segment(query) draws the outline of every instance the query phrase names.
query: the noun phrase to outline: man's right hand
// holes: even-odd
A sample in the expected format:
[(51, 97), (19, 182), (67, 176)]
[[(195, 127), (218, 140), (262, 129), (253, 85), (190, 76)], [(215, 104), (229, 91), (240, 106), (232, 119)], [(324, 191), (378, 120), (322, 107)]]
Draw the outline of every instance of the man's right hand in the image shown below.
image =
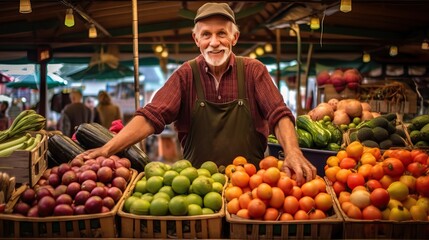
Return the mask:
[(96, 148), (87, 150), (79, 155), (79, 156), (84, 157), (82, 158), (86, 160), (91, 159), (95, 159), (100, 156), (109, 157), (110, 157), (108, 153), (104, 149), (103, 147), (98, 147), (100, 148)]

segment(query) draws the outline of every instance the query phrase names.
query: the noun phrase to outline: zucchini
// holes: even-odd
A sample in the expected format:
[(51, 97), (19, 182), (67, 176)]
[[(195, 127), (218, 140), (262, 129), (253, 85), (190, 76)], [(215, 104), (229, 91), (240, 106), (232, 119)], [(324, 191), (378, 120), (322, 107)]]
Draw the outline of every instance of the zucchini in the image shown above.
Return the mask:
[(311, 134), (313, 138), (313, 142), (317, 148), (323, 148), (327, 146), (330, 140), (331, 136), (330, 132), (324, 128), (323, 128), (321, 124), (315, 121), (311, 120), (309, 116), (307, 115), (301, 115), (297, 117), (296, 122), (296, 126), (301, 129), (305, 130)]
[(339, 145), (341, 145), (343, 138), (343, 134), (341, 130), (337, 127), (332, 124), (327, 124), (326, 126), (325, 124), (325, 129), (328, 130), (331, 134), (330, 143), (335, 143)]
[[(113, 138), (114, 134), (108, 130), (108, 129), (97, 123), (82, 123), (77, 129), (76, 134), (76, 138), (81, 145), (86, 149), (91, 149), (101, 147)], [(116, 154), (119, 157), (123, 157), (129, 159), (131, 163), (131, 167), (139, 172), (144, 171), (144, 166), (150, 162), (148, 157), (137, 145), (133, 145), (128, 148)]]
[(298, 128), (296, 130), (298, 137), (298, 142), (300, 147), (307, 148), (312, 148), (313, 144), (313, 142), (312, 135), (308, 132), (305, 130)]
[[(53, 161), (54, 166), (63, 163), (67, 163), (86, 150), (83, 148), (67, 136), (62, 134), (54, 134), (49, 137), (48, 142), (48, 153)], [(49, 160), (47, 165), (53, 165), (49, 164)]]

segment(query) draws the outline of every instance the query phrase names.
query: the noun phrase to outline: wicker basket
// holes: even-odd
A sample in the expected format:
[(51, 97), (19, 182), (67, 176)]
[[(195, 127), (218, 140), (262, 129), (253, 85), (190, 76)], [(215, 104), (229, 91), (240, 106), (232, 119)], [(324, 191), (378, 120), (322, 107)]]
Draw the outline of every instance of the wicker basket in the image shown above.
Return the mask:
[[(68, 216), (33, 217), (28, 217), (10, 214), (0, 214), (0, 237), (5, 238), (21, 238), (25, 237), (50, 238), (63, 238), (67, 237), (76, 238), (92, 238), (96, 237), (111, 238), (117, 237), (118, 233), (116, 226), (116, 214), (119, 208), (120, 203), (125, 195), (125, 193), (122, 197), (111, 211), (106, 213), (91, 214)], [(132, 170), (133, 173), (125, 192), (128, 192), (137, 175), (137, 170)]]
[(132, 189), (131, 187), (120, 204), (118, 214), (121, 224), (120, 237), (131, 238), (171, 238), (204, 239), (213, 238), (218, 239), (222, 237), (222, 221), (225, 214), (225, 208), (223, 204), (221, 209), (215, 214), (196, 216), (160, 216), (138, 215), (128, 213), (123, 211), (123, 206), (128, 196), (132, 195), (136, 184), (144, 175), (144, 173), (140, 173), (135, 180)]

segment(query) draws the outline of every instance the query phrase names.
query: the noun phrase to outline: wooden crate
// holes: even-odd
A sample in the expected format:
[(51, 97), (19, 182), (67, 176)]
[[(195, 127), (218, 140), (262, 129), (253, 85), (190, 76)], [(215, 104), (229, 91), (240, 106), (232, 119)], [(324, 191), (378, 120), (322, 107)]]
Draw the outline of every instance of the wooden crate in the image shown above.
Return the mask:
[[(10, 214), (0, 214), (0, 238), (22, 238), (26, 237), (41, 238), (93, 238), (97, 237), (108, 238), (114, 238), (118, 236), (116, 217), (117, 212), (125, 194), (124, 194), (115, 206), (110, 212), (104, 213), (91, 214), (68, 216), (33, 217), (27, 217)], [(128, 192), (137, 175), (137, 170), (132, 170), (133, 174), (124, 192)]]
[[(29, 184), (30, 186), (34, 186), (43, 174), (43, 173), (48, 167), (47, 161), (48, 141), (48, 137), (45, 133), (39, 132), (42, 134), (42, 138), (39, 144), (31, 151), (21, 150), (17, 150), (13, 152), (9, 157), (0, 157), (0, 171), (8, 173), (11, 176), (15, 176), (17, 185), (25, 184)], [(35, 133), (31, 133), (34, 137), (37, 132), (33, 132)]]
[(120, 205), (118, 212), (121, 224), (120, 237), (125, 238), (160, 238), (164, 239), (168, 238), (205, 239), (218, 239), (222, 237), (222, 220), (225, 215), (224, 203), (220, 211), (214, 214), (197, 216), (160, 216), (138, 215), (128, 213), (122, 210), (124, 203), (128, 196), (132, 195), (136, 182), (144, 176), (144, 173), (140, 173), (135, 180), (133, 186), (128, 192)]
[(327, 186), (333, 197), (334, 203), (343, 219), (343, 234), (342, 238), (347, 239), (428, 239), (429, 233), (429, 221), (405, 221), (401, 222), (389, 220), (364, 220), (349, 218), (342, 209), (338, 199), (336, 196), (332, 187), (332, 183), (326, 178)]
[[(342, 237), (343, 218), (340, 213), (337, 205), (333, 204), (333, 208), (327, 213), (328, 217), (324, 219), (312, 220), (302, 220), (280, 221), (268, 221), (260, 220), (244, 219), (229, 213), (226, 209), (226, 221), (230, 223), (230, 238), (233, 239), (337, 239)], [(327, 192), (332, 195), (333, 193), (327, 187)]]

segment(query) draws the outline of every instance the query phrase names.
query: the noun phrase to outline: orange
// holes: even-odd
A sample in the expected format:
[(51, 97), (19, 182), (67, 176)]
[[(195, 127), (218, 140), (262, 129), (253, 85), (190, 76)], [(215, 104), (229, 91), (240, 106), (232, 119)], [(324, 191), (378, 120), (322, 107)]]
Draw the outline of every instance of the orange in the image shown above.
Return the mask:
[(279, 211), (275, 208), (269, 207), (271, 208), (267, 208), (263, 217), (264, 220), (272, 221), (277, 220), (277, 219), (279, 215)]
[(290, 195), (294, 196), (296, 198), (299, 200), (302, 196), (302, 192), (301, 188), (297, 186), (293, 186), (292, 191)]
[(237, 198), (243, 193), (241, 188), (237, 186), (233, 186), (225, 189), (225, 193), (224, 194), (227, 201), (231, 201), (232, 199)]
[(269, 184), (265, 183), (261, 183), (256, 189), (257, 189), (257, 194), (258, 198), (265, 200), (269, 200), (272, 196), (272, 188)]
[(259, 163), (260, 170), (261, 169), (267, 169), (271, 167), (275, 167), (278, 168), (278, 158), (277, 158), (273, 156), (266, 156), (266, 157), (262, 159)]
[(341, 161), (343, 158), (348, 157), (348, 155), (346, 151), (347, 150), (342, 150), (338, 151), (338, 152), (336, 156), (338, 159), (339, 160)]
[(303, 194), (303, 196), (308, 196), (312, 198), (314, 198), (318, 193), (319, 192), (318, 187), (313, 181), (308, 181), (310, 182), (306, 182), (301, 186), (301, 190)]
[(253, 218), (259, 218), (263, 217), (266, 211), (266, 206), (262, 200), (257, 198), (256, 199), (252, 199), (249, 203), (248, 208), (249, 215)]
[(328, 179), (329, 181), (334, 182), (336, 181), (336, 175), (341, 168), (338, 166), (332, 166), (334, 167), (330, 167), (325, 170), (325, 175)]
[(318, 177), (316, 177), (316, 178), (312, 180), (317, 187), (320, 193), (321, 192), (326, 192), (326, 182), (322, 179), (324, 178)]
[(237, 214), (238, 210), (242, 209), (240, 207), (239, 201), (238, 203), (238, 198), (235, 198), (233, 199), (226, 204), (226, 210), (231, 214)]
[(294, 220), (293, 215), (292, 215), (288, 213), (282, 213), (280, 216), (279, 221), (287, 221)]
[(277, 182), (277, 187), (278, 187), (283, 191), (285, 195), (289, 195), (292, 190), (293, 186), (293, 182), (292, 179), (286, 176), (282, 176)]
[(363, 146), (359, 141), (355, 141), (351, 143), (346, 147), (347, 156), (352, 158), (356, 160), (359, 160), (363, 153)]
[(238, 199), (240, 208), (246, 208), (247, 210), (249, 202), (253, 199), (252, 197), (252, 193), (250, 192), (246, 193), (243, 193)]
[(249, 180), (249, 185), (250, 189), (253, 189), (257, 187), (263, 182), (263, 178), (262, 176), (258, 174), (255, 174), (251, 176)]
[(336, 180), (342, 183), (346, 183), (348, 175), (352, 173), (350, 169), (340, 169), (337, 173), (335, 177), (336, 177)]
[(270, 184), (271, 186), (275, 186), (280, 178), (280, 170), (276, 167), (269, 167), (263, 174), (263, 181), (266, 183)]
[(283, 207), (284, 212), (293, 215), (299, 210), (299, 203), (298, 199), (293, 196), (286, 196), (284, 200)]
[(241, 156), (236, 156), (238, 157), (234, 158), (232, 164), (236, 166), (243, 165), (246, 163), (247, 163), (247, 159), (245, 157)]
[(225, 169), (225, 174), (229, 179), (233, 170), (233, 168), (235, 172), (235, 168), (236, 166), (232, 164), (229, 164)]
[(277, 187), (272, 187), (272, 196), (269, 202), (269, 204), (271, 207), (278, 208), (282, 207), (284, 203), (285, 195), (281, 189)]
[(259, 176), (263, 176), (263, 174), (265, 171), (265, 169), (259, 169), (256, 174), (261, 175)]
[(236, 215), (239, 217), (246, 219), (250, 219), (252, 217), (250, 217), (248, 209), (240, 209), (237, 213)]
[(236, 171), (231, 174), (231, 182), (234, 186), (238, 186), (242, 188), (248, 186), (250, 177), (249, 176), (245, 171)]
[(251, 163), (246, 163), (242, 165), (244, 166), (243, 167), (246, 172), (249, 176), (251, 176), (255, 174), (256, 174), (257, 170), (255, 165)]

